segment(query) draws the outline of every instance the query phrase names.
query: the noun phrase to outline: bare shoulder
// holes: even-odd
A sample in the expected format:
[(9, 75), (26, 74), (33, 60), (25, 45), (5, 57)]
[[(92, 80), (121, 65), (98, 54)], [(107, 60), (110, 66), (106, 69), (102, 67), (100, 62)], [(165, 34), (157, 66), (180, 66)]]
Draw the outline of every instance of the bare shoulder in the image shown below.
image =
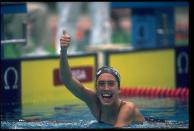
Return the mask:
[(144, 121), (144, 117), (142, 116), (133, 102), (128, 101), (124, 101), (125, 105), (124, 103), (120, 110), (117, 120), (114, 126), (117, 127), (125, 126), (129, 125), (134, 122), (141, 123)]
[(124, 103), (120, 109), (119, 115), (121, 118), (125, 118), (132, 115), (134, 111), (135, 107), (135, 104), (132, 102), (127, 101), (123, 101), (123, 103)]
[(143, 116), (140, 112), (138, 108), (134, 103), (129, 101), (125, 101), (126, 105), (125, 103), (121, 110), (122, 113), (126, 115), (124, 116), (129, 118), (127, 119), (133, 119), (135, 121), (144, 121), (144, 117)]
[(122, 108), (122, 110), (128, 111), (129, 110), (134, 110), (136, 107), (134, 103), (129, 101), (122, 101), (125, 103)]

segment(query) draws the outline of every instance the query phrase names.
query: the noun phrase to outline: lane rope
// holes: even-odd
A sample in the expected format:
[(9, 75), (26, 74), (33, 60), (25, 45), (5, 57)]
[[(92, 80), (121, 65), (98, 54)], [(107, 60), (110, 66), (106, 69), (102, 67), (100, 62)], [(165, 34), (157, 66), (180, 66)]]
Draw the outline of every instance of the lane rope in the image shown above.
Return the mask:
[(153, 87), (122, 87), (120, 90), (120, 95), (123, 96), (143, 96), (147, 97), (145, 96), (152, 97), (182, 97), (187, 98), (189, 95), (189, 89), (186, 87), (178, 87), (174, 89), (169, 88)]

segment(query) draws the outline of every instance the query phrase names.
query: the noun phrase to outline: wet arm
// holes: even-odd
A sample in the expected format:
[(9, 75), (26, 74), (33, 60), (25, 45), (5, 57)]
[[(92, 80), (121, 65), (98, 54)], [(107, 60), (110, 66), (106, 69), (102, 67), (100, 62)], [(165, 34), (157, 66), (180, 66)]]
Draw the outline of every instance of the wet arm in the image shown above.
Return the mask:
[(86, 102), (89, 100), (89, 96), (93, 95), (94, 93), (90, 90), (86, 88), (84, 88), (84, 87), (77, 79), (72, 76), (70, 68), (68, 61), (67, 54), (67, 47), (61, 47), (60, 64), (60, 75), (61, 79), (66, 87), (67, 87), (68, 90), (72, 92), (75, 96), (82, 100)]

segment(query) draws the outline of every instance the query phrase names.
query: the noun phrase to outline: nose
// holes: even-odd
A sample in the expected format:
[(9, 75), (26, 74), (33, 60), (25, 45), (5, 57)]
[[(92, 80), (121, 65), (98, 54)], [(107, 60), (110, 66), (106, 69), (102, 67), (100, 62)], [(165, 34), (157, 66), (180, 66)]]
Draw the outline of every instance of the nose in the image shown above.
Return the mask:
[(106, 83), (104, 88), (105, 90), (109, 90), (109, 87), (108, 83)]

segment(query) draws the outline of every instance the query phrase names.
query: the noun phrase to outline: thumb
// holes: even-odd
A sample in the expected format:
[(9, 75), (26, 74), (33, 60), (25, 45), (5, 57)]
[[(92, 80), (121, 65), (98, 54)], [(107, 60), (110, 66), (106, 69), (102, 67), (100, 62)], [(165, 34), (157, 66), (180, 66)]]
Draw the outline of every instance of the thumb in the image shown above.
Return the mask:
[(67, 31), (63, 30), (63, 35), (67, 33), (65, 32)]

